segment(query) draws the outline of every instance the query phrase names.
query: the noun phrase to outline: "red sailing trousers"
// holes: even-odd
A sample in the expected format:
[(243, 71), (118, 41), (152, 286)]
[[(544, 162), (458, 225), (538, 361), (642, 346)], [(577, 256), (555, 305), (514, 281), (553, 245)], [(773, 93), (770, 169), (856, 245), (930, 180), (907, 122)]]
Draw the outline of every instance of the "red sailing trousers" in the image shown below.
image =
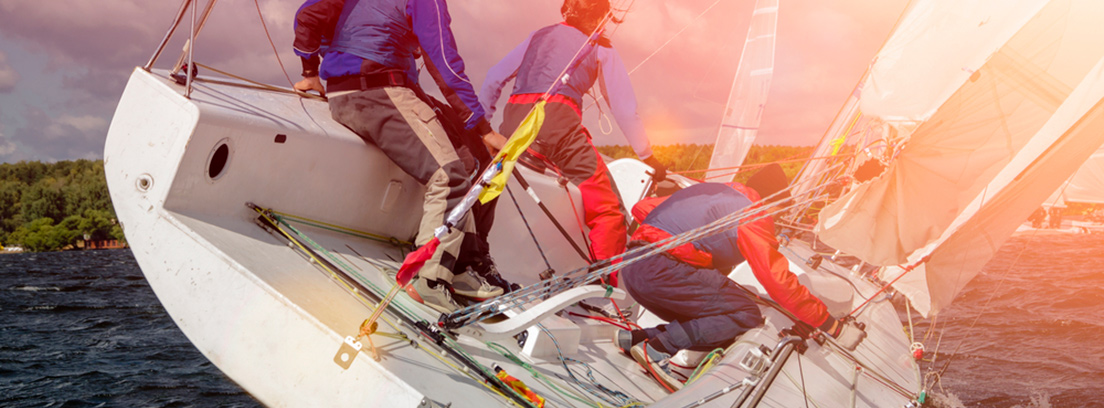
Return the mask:
[[(557, 95), (549, 100), (545, 107), (545, 120), (534, 142), (530, 148), (546, 158), (557, 167), (562, 175), (579, 188), (582, 198), (585, 225), (589, 228), (590, 249), (592, 257), (597, 260), (611, 258), (624, 252), (627, 232), (625, 220), (606, 165), (593, 144), (589, 133), (582, 124), (577, 104), (571, 100)], [(513, 95), (504, 110), (504, 119), (499, 131), (505, 135), (511, 135), (532, 108), (537, 98), (529, 94)]]

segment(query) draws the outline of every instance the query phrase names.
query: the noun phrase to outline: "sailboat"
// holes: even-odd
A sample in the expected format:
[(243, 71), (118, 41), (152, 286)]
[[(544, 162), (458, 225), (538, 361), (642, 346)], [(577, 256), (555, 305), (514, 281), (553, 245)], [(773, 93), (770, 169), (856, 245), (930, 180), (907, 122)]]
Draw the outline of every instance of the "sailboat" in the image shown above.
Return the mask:
[[(527, 186), (512, 178), (497, 210), (491, 250), (506, 278), (524, 289), (442, 316), (401, 293), (386, 307), (379, 306), (386, 294), (398, 290), (394, 277), (417, 227), (422, 188), (379, 151), (331, 119), (325, 102), (265, 84), (153, 68), (164, 46), (189, 10), (196, 14), (198, 2), (184, 0), (174, 24), (149, 63), (134, 70), (114, 116), (105, 146), (105, 170), (113, 203), (138, 264), (173, 321), (210, 361), (262, 403), (273, 406), (671, 406), (814, 406), (903, 407), (923, 404), (926, 391), (913, 349), (882, 281), (863, 278), (861, 265), (847, 269), (800, 240), (783, 241), (792, 272), (838, 316), (852, 315), (865, 325), (869, 337), (852, 353), (832, 343), (788, 335), (794, 321), (772, 304), (746, 264), (737, 266), (728, 276), (760, 296), (766, 324), (739, 337), (729, 348), (698, 357), (682, 389), (671, 393), (611, 342), (611, 335), (624, 317), (644, 325), (659, 319), (636, 306), (620, 288), (592, 284), (617, 268), (616, 264), (592, 264), (572, 248), (586, 237), (582, 228), (557, 230), (576, 218), (577, 188), (560, 185), (552, 172), (518, 166)], [(991, 196), (971, 190), (958, 195), (969, 199), (926, 245), (896, 249), (895, 258), (962, 259), (955, 251), (1004, 231), (993, 222), (1028, 205), (1040, 190), (1055, 191), (1049, 177), (1076, 169), (1077, 152), (1095, 150), (1101, 144), (1096, 117), (1101, 67), (1089, 66), (1061, 78), (1074, 78), (1068, 92), (1052, 95), (1053, 110), (1031, 116), (1042, 118), (1018, 149), (977, 180)], [(609, 164), (627, 208), (647, 192), (648, 166), (625, 158)], [(1104, 15), (1041, 4), (1008, 27), (1007, 41), (993, 40), (999, 50), (1024, 33), (1038, 35), (1031, 22), (1064, 10), (1067, 20)], [(917, 280), (899, 280), (894, 287), (934, 313), (954, 296), (937, 276), (928, 280), (934, 290), (916, 295)], [(923, 120), (886, 174), (909, 173), (911, 146), (921, 146), (940, 122)], [(963, 91), (952, 86), (946, 101), (935, 104), (937, 116)], [(729, 226), (748, 221), (747, 215), (734, 214), (723, 220)], [(823, 190), (829, 182), (801, 181), (811, 191)], [(795, 199), (795, 206), (824, 198), (822, 193)], [(1016, 76), (1024, 86), (1041, 84), (1037, 77)], [(874, 229), (852, 233), (855, 241), (866, 241)], [(926, 276), (932, 277), (944, 264), (928, 264)], [(845, 195), (835, 206), (863, 202)], [(1003, 23), (1007, 15), (995, 14), (989, 24)], [(861, 183), (848, 194), (872, 190)], [(882, 279), (892, 277), (892, 268), (881, 268)], [(895, 180), (885, 174), (870, 184)], [(847, 248), (863, 259), (862, 248)], [(197, 66), (187, 55), (184, 66)]]

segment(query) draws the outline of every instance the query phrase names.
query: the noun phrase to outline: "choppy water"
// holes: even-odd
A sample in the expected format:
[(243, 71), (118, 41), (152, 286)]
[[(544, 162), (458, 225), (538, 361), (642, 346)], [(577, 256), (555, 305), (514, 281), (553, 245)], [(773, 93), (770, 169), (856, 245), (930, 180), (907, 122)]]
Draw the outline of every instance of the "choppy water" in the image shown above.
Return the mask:
[(146, 282), (129, 250), (0, 255), (0, 407), (92, 407), (257, 406), (257, 402), (208, 362), (173, 323)]
[[(1104, 407), (1104, 234), (1090, 235), (1057, 235), (1016, 237), (1010, 240), (977, 278), (971, 282), (952, 306), (943, 312), (936, 324), (943, 334), (936, 365), (941, 367), (949, 358), (951, 362), (943, 377), (942, 384), (946, 392), (968, 407)], [(934, 331), (927, 347), (932, 350), (938, 333)], [(917, 330), (923, 334), (926, 325)]]
[[(0, 406), (158, 406), (254, 406), (258, 403), (223, 375), (190, 344), (160, 306), (128, 250), (0, 255)], [(943, 334), (936, 365), (952, 360), (943, 376), (941, 396), (963, 407), (1104, 407), (1104, 277), (1104, 236), (1066, 236), (1014, 238), (941, 317), (938, 326)], [(929, 328), (923, 323), (917, 327), (920, 336)], [(934, 349), (934, 330), (927, 348)], [(984, 310), (976, 325), (973, 319)]]

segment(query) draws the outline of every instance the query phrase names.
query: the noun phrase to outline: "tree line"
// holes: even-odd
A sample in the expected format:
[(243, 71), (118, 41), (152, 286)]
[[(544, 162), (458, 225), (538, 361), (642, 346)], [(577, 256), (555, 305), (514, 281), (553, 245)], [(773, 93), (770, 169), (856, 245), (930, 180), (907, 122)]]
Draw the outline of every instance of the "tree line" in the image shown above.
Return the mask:
[(108, 192), (102, 160), (83, 160), (59, 161), (54, 163), (30, 162), (6, 163), (0, 164), (0, 244), (7, 246), (18, 245), (29, 251), (50, 251), (72, 246), (83, 240), (123, 239), (122, 229), (118, 224)]
[[(788, 178), (792, 180), (805, 162), (797, 160), (807, 158), (812, 154), (814, 146), (752, 145), (746, 158), (743, 168), (725, 170), (723, 177), (707, 180), (713, 182), (727, 182), (731, 181), (746, 182), (756, 170), (755, 164), (776, 162), (780, 162)], [(700, 180), (705, 175), (713, 150), (713, 144), (675, 144), (660, 146), (652, 146), (653, 153), (660, 162), (668, 166), (668, 172), (678, 172), (687, 177)], [(599, 152), (614, 159), (637, 157), (629, 145), (612, 145), (610, 146), (597, 146)]]

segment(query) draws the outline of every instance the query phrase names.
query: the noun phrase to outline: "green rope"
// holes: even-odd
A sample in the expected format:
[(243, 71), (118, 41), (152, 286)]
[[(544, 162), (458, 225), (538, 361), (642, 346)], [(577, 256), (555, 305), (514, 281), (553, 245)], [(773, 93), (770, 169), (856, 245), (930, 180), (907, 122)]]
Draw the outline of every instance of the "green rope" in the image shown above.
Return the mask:
[[(360, 283), (372, 290), (376, 296), (382, 299), (387, 292), (363, 275), (359, 273), (352, 267), (337, 257), (330, 251), (322, 246), (287, 222), (284, 217), (272, 212), (271, 217), (287, 228), (298, 237), (311, 246), (315, 250), (323, 254), (328, 260), (336, 265), (340, 268), (347, 274), (354, 277)], [(408, 317), (414, 318), (419, 317), (415, 313), (401, 304), (393, 302), (394, 307), (401, 311)]]
[(486, 344), (492, 351), (496, 351), (504, 357), (530, 373), (536, 379), (561, 395), (595, 408), (599, 408), (603, 406), (591, 400), (587, 400), (575, 395), (574, 394), (561, 388), (554, 383), (553, 380), (545, 376), (539, 372), (531, 365), (522, 360), (503, 346), (493, 342), (487, 342)]
[(272, 210), (271, 212), (274, 217), (285, 218), (299, 223), (317, 228), (363, 238), (383, 243), (391, 244), (397, 246), (414, 245), (410, 242), (393, 237), (370, 233), (310, 219)]
[(700, 375), (704, 373), (704, 368), (708, 367), (712, 364), (713, 360), (720, 357), (724, 353), (724, 349), (718, 348), (712, 351), (708, 354), (706, 356), (691, 375), (686, 382), (687, 385), (698, 379)]
[[(263, 215), (269, 217), (290, 231), (299, 239), (306, 243), (316, 251), (324, 255), (331, 262), (346, 274), (352, 277), (370, 290), (375, 291), (377, 296), (381, 299), (385, 297), (384, 292), (380, 287), (374, 284), (363, 275), (357, 272), (354, 268), (335, 256), (332, 252), (322, 246), (289, 224), (284, 218), (271, 210), (264, 209)], [(482, 364), (478, 363), (476, 359), (469, 354), (450, 336), (443, 333), (441, 346), (449, 348), (476, 367), (480, 372), (489, 378), (495, 378), (495, 374)], [(389, 304), (412, 321), (421, 319), (409, 309), (398, 303), (393, 302)], [(398, 328), (387, 319), (383, 320), (401, 333), (397, 335), (387, 335), (394, 338), (409, 339)], [(527, 399), (507, 385), (502, 392), (509, 392), (518, 397), (521, 402)], [(527, 402), (525, 406), (536, 408), (533, 404)], [(384, 334), (379, 331), (374, 334)], [(518, 401), (510, 400), (516, 404)]]

